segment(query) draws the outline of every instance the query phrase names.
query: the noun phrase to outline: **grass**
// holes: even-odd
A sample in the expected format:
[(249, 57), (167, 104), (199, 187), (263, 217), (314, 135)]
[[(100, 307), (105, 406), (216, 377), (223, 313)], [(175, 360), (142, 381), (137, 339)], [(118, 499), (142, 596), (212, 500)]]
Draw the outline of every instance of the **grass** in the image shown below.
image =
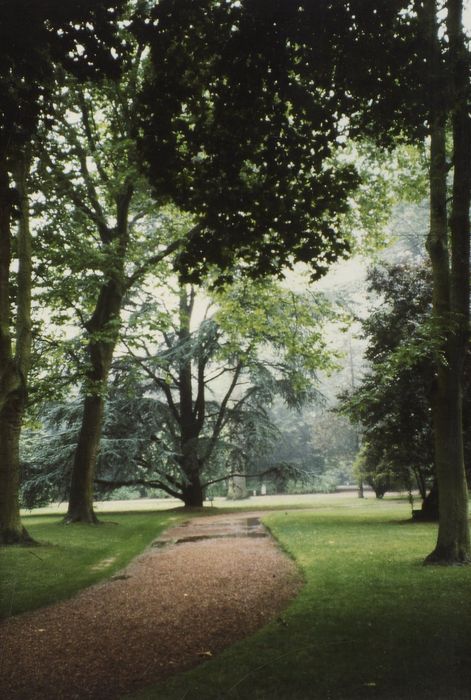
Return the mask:
[[(70, 597), (83, 588), (111, 576), (145, 548), (161, 531), (182, 517), (188, 517), (181, 507), (181, 502), (174, 499), (144, 499), (131, 501), (107, 501), (96, 504), (96, 511), (103, 523), (99, 528), (83, 525), (63, 526), (62, 519), (68, 504), (57, 504), (22, 513), (23, 522), (34, 539), (40, 542), (41, 547), (16, 547), (0, 548), (0, 619), (44, 606)], [(314, 495), (305, 497), (269, 497), (240, 501), (235, 504), (222, 498), (215, 499), (218, 507), (207, 507), (201, 512), (193, 512), (192, 516), (207, 515), (241, 509), (266, 508), (298, 507), (312, 506), (322, 497)]]
[(177, 515), (163, 511), (159, 513), (133, 513), (107, 514), (100, 526), (79, 525), (67, 526), (61, 524), (61, 518), (56, 515), (33, 515), (24, 517), (23, 521), (30, 533), (43, 546), (35, 547), (18, 547), (0, 548), (0, 617), (6, 617), (43, 606), (72, 596), (80, 589), (106, 578), (125, 566), (131, 559), (139, 553), (165, 528), (177, 520)]
[[(248, 499), (230, 501), (223, 497), (215, 497), (212, 504), (205, 500), (204, 515), (216, 514), (220, 509), (224, 512), (246, 510), (299, 509), (323, 506), (327, 503), (340, 502), (343, 498), (351, 499), (352, 491), (346, 491), (333, 494), (309, 494), (252, 496)], [(110, 512), (124, 512), (129, 511), (138, 512), (162, 510), (176, 510), (181, 509), (183, 505), (181, 499), (163, 498), (142, 498), (144, 499), (113, 501), (101, 501), (94, 504), (95, 510), (100, 517)], [(35, 509), (34, 514), (52, 515), (66, 514), (68, 502), (62, 502)], [(33, 511), (23, 510), (22, 515), (28, 515)]]
[[(133, 696), (134, 700), (326, 700), (470, 700), (471, 694), (471, 568), (422, 567), (423, 558), (435, 545), (436, 525), (407, 523), (410, 513), (407, 503), (391, 500), (360, 499), (346, 494), (335, 496), (318, 496), (298, 504), (289, 501), (288, 508), (311, 506), (312, 510), (283, 511), (283, 500), (259, 503), (243, 502), (246, 509), (272, 506), (281, 510), (266, 515), (263, 520), (304, 572), (305, 585), (301, 593), (279, 619), (202, 666)], [(70, 597), (80, 589), (112, 575), (149, 544), (161, 531), (181, 517), (175, 511), (103, 513), (104, 526), (62, 526), (57, 513), (25, 516), (26, 527), (43, 546), (0, 549), (0, 614), (5, 617)], [(217, 514), (219, 508), (206, 510)]]
[(407, 504), (390, 501), (360, 500), (353, 498), (335, 501), (327, 499), (313, 511), (270, 514), (263, 519), (284, 547), (299, 563), (305, 578), (304, 590), (277, 621), (202, 666), (133, 696), (137, 700), (210, 700), (214, 699), (287, 700), (363, 700), (373, 698), (384, 700), (469, 700), (471, 694), (471, 568), (422, 567), (423, 557), (434, 548), (436, 525), (405, 523), (410, 514)]

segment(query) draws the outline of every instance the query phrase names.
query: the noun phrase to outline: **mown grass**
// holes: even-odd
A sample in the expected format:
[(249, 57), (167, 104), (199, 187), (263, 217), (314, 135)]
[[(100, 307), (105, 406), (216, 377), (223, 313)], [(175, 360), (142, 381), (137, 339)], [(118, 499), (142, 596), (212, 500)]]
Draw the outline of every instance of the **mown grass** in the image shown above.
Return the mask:
[(134, 696), (139, 699), (178, 700), (246, 699), (255, 700), (347, 700), (377, 698), (384, 700), (469, 700), (471, 694), (471, 568), (423, 567), (423, 558), (433, 547), (437, 531), (434, 525), (408, 523), (409, 511), (406, 504), (392, 502), (360, 501), (354, 498), (308, 512), (278, 513), (263, 518), (282, 545), (299, 563), (306, 579), (303, 591), (278, 620), (251, 637), (237, 644), (206, 664)]
[(60, 516), (27, 516), (22, 519), (30, 534), (42, 545), (37, 547), (0, 547), (0, 617), (6, 617), (43, 606), (70, 597), (80, 589), (106, 578), (125, 566), (131, 559), (139, 553), (165, 528), (177, 520), (178, 516), (164, 511), (159, 513), (145, 513), (107, 514), (100, 526), (79, 525), (62, 525)]

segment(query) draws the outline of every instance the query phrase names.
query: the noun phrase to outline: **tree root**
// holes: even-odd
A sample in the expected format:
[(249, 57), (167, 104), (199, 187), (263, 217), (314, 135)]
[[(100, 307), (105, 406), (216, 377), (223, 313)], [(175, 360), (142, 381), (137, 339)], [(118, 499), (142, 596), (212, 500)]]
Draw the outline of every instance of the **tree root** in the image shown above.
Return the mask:
[(437, 548), (426, 557), (423, 563), (424, 565), (447, 566), (466, 566), (471, 564), (471, 559), (469, 553), (460, 549), (456, 550), (455, 548)]
[(6, 529), (0, 532), (0, 546), (20, 545), (25, 546), (39, 546), (39, 543), (32, 538), (24, 527), (17, 529)]

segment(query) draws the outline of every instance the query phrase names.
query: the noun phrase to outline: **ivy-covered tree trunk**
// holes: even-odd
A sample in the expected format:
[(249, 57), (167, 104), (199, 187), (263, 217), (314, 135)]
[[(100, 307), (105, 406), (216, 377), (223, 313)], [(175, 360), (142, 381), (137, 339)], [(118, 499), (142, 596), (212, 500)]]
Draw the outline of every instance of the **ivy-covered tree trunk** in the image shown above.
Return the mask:
[(17, 250), (19, 262), (17, 284), (16, 332), (14, 351), (11, 335), (10, 300), (11, 287), (10, 283), (11, 249), (11, 196), (9, 176), (5, 156), (0, 160), (0, 545), (33, 542), (21, 522), (19, 507), (19, 441), (27, 397), (27, 378), (30, 364), (31, 344), (31, 244), (29, 224), (27, 184), (27, 159), (21, 153), (13, 166), (19, 211)]
[(431, 110), (431, 147), (430, 170), (431, 217), (428, 246), (433, 275), (433, 316), (438, 342), (436, 380), (432, 403), (435, 446), (435, 461), (439, 494), (439, 528), (436, 548), (426, 559), (426, 563), (453, 564), (470, 563), (471, 555), (468, 515), (468, 494), (464, 464), (462, 409), (462, 390), (464, 360), (469, 337), (469, 215), (471, 183), (471, 133), (467, 102), (469, 97), (468, 56), (462, 28), (462, 0), (449, 0), (447, 4), (448, 14), (447, 26), (449, 43), (448, 74), (452, 79), (450, 108), (453, 128), (453, 186), (449, 227), (447, 217), (446, 113), (443, 108), (443, 92), (445, 88), (438, 35), (437, 9), (435, 0), (428, 0), (427, 8), (430, 33), (432, 85)]
[(97, 457), (99, 450), (105, 402), (104, 396), (106, 391), (109, 372), (118, 335), (118, 328), (122, 299), (122, 292), (120, 282), (111, 279), (101, 290), (92, 318), (87, 327), (89, 338), (88, 351), (90, 367), (86, 377), (84, 406), (81, 425), (73, 465), (68, 510), (65, 523), (81, 522), (96, 524), (98, 521), (93, 509), (93, 489)]

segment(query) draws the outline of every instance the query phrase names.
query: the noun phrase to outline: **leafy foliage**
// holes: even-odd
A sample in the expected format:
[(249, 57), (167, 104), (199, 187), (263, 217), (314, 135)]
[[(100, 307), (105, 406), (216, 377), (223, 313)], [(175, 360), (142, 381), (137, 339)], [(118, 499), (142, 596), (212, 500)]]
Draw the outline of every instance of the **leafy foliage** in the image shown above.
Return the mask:
[[(197, 218), (198, 228), (179, 261), (188, 278), (199, 279), (212, 264), (229, 272), (235, 258), (255, 274), (279, 273), (282, 267), (294, 260), (308, 263), (317, 277), (335, 260), (349, 251), (348, 237), (340, 225), (340, 215), (348, 209), (347, 197), (359, 183), (353, 164), (335, 159), (342, 130), (338, 93), (332, 90), (332, 56), (324, 26), (325, 5), (317, 9), (315, 4), (279, 2), (205, 2), (164, 0), (156, 5), (149, 18), (135, 19), (135, 33), (151, 47), (151, 62), (141, 99), (142, 153), (157, 194), (167, 197)], [(309, 36), (304, 27), (317, 21), (315, 32)]]
[(28, 427), (22, 432), (21, 447), (21, 460), (22, 476), (20, 494), (20, 500), (23, 507), (32, 508), (63, 500), (67, 497), (74, 454), (77, 442), (81, 413), (81, 403), (79, 399), (74, 400), (70, 399), (66, 402), (43, 402), (40, 411), (40, 422)]
[(341, 410), (360, 426), (363, 434), (363, 447), (357, 466), (361, 476), (381, 495), (394, 485), (410, 487), (413, 480), (417, 483), (424, 498), (433, 473), (433, 445), (430, 400), (435, 375), (432, 359), (433, 348), (430, 342), (429, 324), (431, 305), (431, 281), (427, 266), (417, 267), (396, 264), (378, 266), (369, 272), (369, 291), (381, 297), (377, 307), (362, 324), (364, 334), (368, 339), (366, 357), (371, 365), (358, 387), (342, 396)]
[(243, 283), (214, 293), (212, 312), (208, 308), (202, 317), (202, 306), (195, 310), (195, 291), (184, 287), (177, 294), (178, 307), (167, 297), (168, 316), (163, 320), (158, 306), (149, 299), (130, 316), (126, 343), (130, 357), (121, 359), (116, 366), (105, 424), (99, 468), (103, 486), (107, 480), (112, 488), (131, 481), (162, 489), (180, 498), (193, 479), (203, 479), (201, 488), (224, 480), (232, 473), (249, 472), (256, 458), (279, 437), (268, 410), (276, 395), (292, 407), (300, 406), (316, 398), (316, 372), (332, 363), (320, 332), (323, 321), (330, 312), (323, 297), (302, 297), (271, 282)]
[(0, 140), (2, 147), (23, 144), (33, 136), (40, 116), (46, 114), (49, 94), (53, 84), (53, 66), (59, 64), (79, 79), (118, 74), (122, 47), (116, 35), (117, 21), (124, 3), (120, 0), (84, 0), (79, 3), (69, 3), (66, 7), (58, 0), (46, 3), (31, 3), (27, 0), (8, 0), (0, 5), (0, 39), (2, 47), (2, 64), (0, 70)]

